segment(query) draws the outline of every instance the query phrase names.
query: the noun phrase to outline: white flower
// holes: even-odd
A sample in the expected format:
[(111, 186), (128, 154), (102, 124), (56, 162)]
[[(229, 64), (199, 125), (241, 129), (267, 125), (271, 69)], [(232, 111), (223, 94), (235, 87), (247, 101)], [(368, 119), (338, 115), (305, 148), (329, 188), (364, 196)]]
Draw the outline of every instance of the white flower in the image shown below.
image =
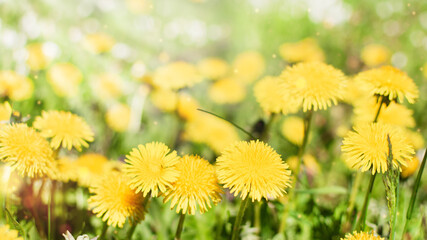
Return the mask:
[(98, 237), (97, 237), (90, 239), (90, 237), (89, 236), (85, 234), (77, 237), (77, 239), (74, 238), (68, 230), (67, 231), (64, 235), (63, 233), (64, 238), (65, 236), (65, 240), (97, 240)]

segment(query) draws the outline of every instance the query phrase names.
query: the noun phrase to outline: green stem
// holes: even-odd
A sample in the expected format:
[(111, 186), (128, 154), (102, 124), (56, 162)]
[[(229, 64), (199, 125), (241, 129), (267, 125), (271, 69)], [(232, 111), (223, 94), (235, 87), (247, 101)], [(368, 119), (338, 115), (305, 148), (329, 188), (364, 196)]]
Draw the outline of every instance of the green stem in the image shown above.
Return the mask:
[(99, 240), (104, 240), (108, 229), (108, 225), (107, 222), (104, 222), (102, 230), (100, 235), (98, 239)]
[(268, 134), (271, 127), (273, 123), (276, 118), (277, 114), (273, 113), (272, 113), (266, 125), (261, 134), (259, 139), (262, 141), (267, 142), (269, 138), (269, 136)]
[(125, 239), (130, 240), (131, 240), (136, 228), (137, 224), (138, 223), (134, 223), (134, 225), (133, 223), (127, 233), (127, 238)]
[(181, 213), (180, 216), (176, 232), (175, 236), (175, 240), (181, 240), (181, 235), (183, 228), (185, 218), (186, 214)]
[(358, 171), (356, 174), (356, 176), (351, 192), (349, 202), (349, 206), (347, 210), (347, 222), (351, 223), (352, 222), (351, 215), (353, 211), (355, 203), (358, 190), (361, 182), (363, 178), (362, 179), (363, 175), (362, 172)]
[(245, 211), (249, 201), (249, 196), (246, 196), (246, 199), (242, 200), (239, 210), (238, 214), (236, 217), (233, 229), (231, 240), (235, 240), (239, 239), (240, 227)]
[(258, 234), (261, 232), (261, 206), (262, 202), (261, 201), (254, 204), (254, 227), (258, 230), (256, 230)]
[(395, 240), (396, 230), (397, 211), (399, 204), (399, 182), (397, 182), (396, 191), (396, 205), (393, 210), (390, 229), (390, 233), (389, 240)]
[(367, 191), (366, 190), (363, 206), (361, 211), (361, 215), (356, 224), (356, 230), (363, 231), (365, 227), (366, 220), (367, 210), (369, 203), (370, 198), (370, 194), (372, 191), (376, 175), (376, 173), (371, 175), (369, 185)]
[(373, 122), (376, 123), (378, 120), (381, 109), (384, 102), (384, 99), (381, 95), (381, 99), (380, 104), (377, 111)]
[(426, 164), (427, 152), (427, 148), (424, 153), (423, 159), (419, 170), (415, 182), (411, 196), (410, 201), (407, 212), (405, 224), (402, 236), (402, 240), (403, 239), (407, 229), (407, 227), (409, 220), (411, 220), (415, 203), (416, 198), (418, 191), (419, 188), (421, 184), (421, 178)]

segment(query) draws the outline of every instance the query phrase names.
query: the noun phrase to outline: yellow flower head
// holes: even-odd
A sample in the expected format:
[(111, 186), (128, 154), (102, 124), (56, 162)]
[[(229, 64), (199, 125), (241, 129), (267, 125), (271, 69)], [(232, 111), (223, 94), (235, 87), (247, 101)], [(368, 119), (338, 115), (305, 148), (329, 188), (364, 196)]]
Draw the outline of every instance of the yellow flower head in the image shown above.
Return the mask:
[(415, 131), (408, 129), (404, 129), (404, 132), (408, 139), (409, 143), (413, 146), (416, 151), (425, 147), (425, 143), (424, 139), (422, 135), (419, 131)]
[(350, 77), (346, 83), (345, 90), (344, 88), (343, 102), (345, 102), (354, 106), (361, 102), (366, 101), (371, 98), (368, 91), (364, 88), (361, 86), (359, 82), (355, 81), (354, 77)]
[(74, 163), (76, 168), (77, 174), (77, 181), (81, 187), (82, 186), (87, 187), (92, 185), (95, 181), (95, 180), (111, 170), (108, 159), (104, 156), (100, 154), (94, 153), (87, 153), (80, 156)]
[(385, 47), (381, 45), (375, 44), (371, 44), (366, 46), (362, 49), (361, 56), (362, 61), (368, 66), (372, 67), (380, 65), (389, 61), (391, 55), (389, 50)]
[(285, 43), (280, 46), (279, 50), (280, 54), (285, 61), (292, 63), (302, 62), (309, 61), (324, 61), (325, 57), (323, 51), (319, 46), (316, 40), (311, 38), (307, 38), (295, 43)]
[(420, 163), (419, 159), (415, 156), (411, 159), (406, 161), (406, 166), (402, 166), (402, 170), (401, 175), (403, 178), (406, 178), (414, 174), (418, 168), (418, 167)]
[(341, 240), (385, 240), (385, 239), (378, 236), (375, 236), (373, 232), (372, 233), (364, 232), (356, 232), (356, 231), (352, 233), (354, 234), (347, 233), (349, 234), (346, 234), (345, 238), (341, 238)]
[(69, 63), (57, 63), (50, 68), (47, 73), (47, 78), (53, 89), (58, 96), (74, 96), (77, 92), (79, 83), (82, 81), (82, 74), (78, 68), (73, 65)]
[(190, 87), (199, 82), (202, 81), (202, 78), (197, 70), (195, 66), (189, 63), (181, 61), (177, 61), (164, 66), (158, 68), (155, 72), (153, 81), (155, 85), (161, 88), (176, 90), (186, 87)]
[(389, 136), (392, 147), (393, 163), (394, 167), (400, 168), (400, 165), (406, 165), (406, 161), (412, 158), (414, 151), (413, 147), (409, 143), (404, 133), (397, 128), (383, 123), (373, 123), (369, 124), (362, 124), (354, 126), (354, 131), (350, 131), (344, 139), (343, 144), (341, 148), (344, 153), (344, 158), (349, 166), (354, 169), (360, 169), (362, 172), (370, 170), (373, 174), (379, 172), (385, 173), (388, 169), (387, 159), (389, 151), (389, 147), (387, 139), (387, 135)]
[(88, 34), (84, 40), (83, 42), (83, 46), (89, 51), (96, 54), (107, 52), (111, 50), (115, 43), (115, 40), (110, 36), (104, 33), (95, 33), (93, 34)]
[(153, 142), (143, 145), (139, 145), (138, 148), (133, 148), (129, 155), (127, 155), (125, 160), (128, 164), (126, 165), (124, 170), (130, 178), (130, 184), (131, 188), (136, 190), (136, 192), (142, 192), (145, 197), (150, 191), (152, 196), (157, 197), (160, 192), (166, 192), (169, 187), (179, 178), (179, 172), (176, 167), (180, 159), (174, 150), (173, 153), (165, 144), (157, 142)]
[(177, 105), (178, 97), (176, 92), (172, 90), (160, 88), (153, 91), (152, 91), (150, 95), (150, 99), (154, 106), (155, 106), (161, 110), (167, 112), (171, 112), (175, 110)]
[(145, 212), (144, 199), (143, 195), (140, 193), (136, 193), (128, 186), (129, 180), (122, 172), (112, 171), (101, 178), (90, 188), (90, 192), (94, 194), (88, 199), (89, 206), (96, 215), (109, 225), (116, 227), (122, 228), (127, 218), (134, 224), (144, 219)]
[(62, 157), (56, 161), (56, 165), (57, 167), (58, 173), (55, 180), (62, 181), (62, 182), (77, 181), (77, 180), (79, 176), (78, 167), (76, 163), (76, 160), (74, 160), (68, 157)]
[(302, 144), (304, 135), (304, 123), (303, 119), (295, 116), (288, 116), (290, 117), (286, 117), (282, 124), (281, 132), (283, 136), (284, 136), (292, 143), (299, 146)]
[(217, 158), (216, 164), (219, 182), (229, 189), (236, 197), (240, 192), (242, 200), (249, 196), (254, 201), (259, 201), (263, 198), (267, 199), (271, 198), (275, 199), (284, 195), (286, 187), (290, 187), (291, 177), (291, 173), (287, 164), (283, 162), (279, 154), (273, 150), (270, 146), (265, 143), (258, 141), (240, 141), (230, 146), (223, 151), (221, 156)]
[(54, 165), (53, 152), (45, 138), (44, 138), (32, 128), (29, 127), (25, 124), (13, 124), (0, 127), (0, 159), (8, 163), (23, 176), (27, 176), (31, 178), (47, 176), (52, 176), (54, 172), (55, 167)]
[(94, 91), (101, 100), (115, 99), (120, 97), (123, 93), (123, 80), (118, 75), (110, 73), (103, 73), (95, 76), (94, 79), (92, 87), (93, 87)]
[(153, 6), (151, 0), (126, 0), (126, 5), (128, 10), (133, 13), (136, 14), (140, 14), (147, 13), (151, 8), (152, 10)]
[(131, 110), (129, 106), (125, 104), (116, 103), (107, 110), (105, 117), (106, 118), (106, 122), (110, 128), (117, 132), (123, 132), (127, 130), (129, 126), (131, 114)]
[(19, 231), (10, 229), (9, 225), (1, 225), (0, 228), (0, 236), (1, 236), (3, 240), (23, 240), (23, 238), (18, 236), (18, 232)]
[(302, 104), (304, 112), (310, 110), (316, 111), (320, 109), (325, 109), (333, 104), (337, 104), (337, 100), (342, 98), (343, 96), (346, 78), (344, 74), (339, 70), (327, 64), (319, 62), (306, 62), (302, 63), (299, 63), (284, 70), (281, 75), (282, 83), (286, 89), (290, 92), (290, 97), (295, 99), (297, 102)]
[(81, 151), (82, 147), (89, 147), (88, 142), (92, 142), (94, 139), (94, 133), (86, 122), (80, 117), (76, 115), (69, 112), (61, 111), (43, 111), (41, 116), (37, 116), (33, 124), (34, 128), (40, 130), (42, 136), (47, 138), (51, 138), (50, 144), (53, 149), (58, 149), (61, 145), (69, 150), (73, 147), (79, 151)]
[(43, 50), (43, 44), (41, 43), (31, 43), (33, 44), (29, 44), (26, 48), (28, 53), (27, 64), (31, 70), (37, 71), (40, 70), (45, 69), (51, 60), (46, 54)]
[(422, 67), (422, 73), (426, 81), (427, 77), (427, 61)]
[(190, 121), (194, 119), (198, 113), (197, 107), (198, 108), (199, 107), (198, 103), (194, 98), (187, 94), (180, 94), (178, 97), (177, 111), (180, 117), (188, 121)]
[[(304, 166), (308, 174), (309, 173), (311, 175), (315, 175), (320, 172), (321, 172), (321, 168), (319, 164), (314, 156), (309, 154), (304, 154), (302, 159), (303, 161)], [(292, 156), (285, 160), (288, 163), (290, 170), (295, 171), (296, 171), (298, 162), (300, 161), (298, 157), (299, 156)]]
[(11, 113), (12, 115), (12, 110), (11, 106), (8, 101), (5, 102), (0, 104), (0, 123), (7, 123), (10, 121)]
[(171, 200), (171, 209), (177, 206), (176, 212), (185, 214), (187, 213), (193, 215), (195, 214), (198, 204), (200, 213), (204, 213), (211, 208), (211, 201), (216, 205), (221, 199), (220, 195), (222, 191), (218, 183), (214, 167), (206, 160), (198, 156), (191, 156), (187, 155), (182, 157), (180, 161), (176, 166), (176, 167), (180, 174), (179, 178), (174, 182), (172, 186), (165, 194), (164, 202)]
[(234, 78), (225, 78), (215, 82), (211, 85), (208, 93), (211, 100), (216, 103), (221, 104), (233, 104), (238, 103), (242, 101), (246, 95), (246, 90), (245, 85), (238, 81)]
[(225, 61), (219, 58), (206, 58), (199, 62), (197, 66), (199, 71), (203, 77), (210, 79), (217, 79), (223, 77), (227, 74), (229, 66), (228, 65)]
[(357, 81), (365, 88), (370, 95), (379, 95), (388, 98), (390, 101), (397, 100), (402, 103), (405, 97), (409, 103), (414, 103), (418, 97), (419, 93), (418, 89), (413, 80), (404, 72), (398, 69), (391, 66), (384, 66), (382, 67), (373, 69), (362, 72), (357, 75), (355, 79)]
[(251, 83), (260, 77), (263, 73), (265, 69), (265, 61), (263, 57), (260, 53), (253, 51), (248, 51), (239, 54), (235, 59), (233, 63), (233, 68), (234, 76), (239, 80), (245, 83)]
[(25, 100), (31, 97), (33, 93), (34, 87), (32, 81), (26, 77), (16, 73), (12, 71), (0, 71), (0, 95), (7, 96), (11, 99), (15, 101), (20, 101)]
[(298, 104), (294, 99), (290, 97), (290, 93), (282, 86), (280, 78), (271, 76), (268, 76), (259, 81), (258, 81), (254, 87), (254, 94), (258, 103), (259, 103), (262, 109), (267, 113), (285, 113), (283, 114), (293, 113), (297, 112), (300, 106)]

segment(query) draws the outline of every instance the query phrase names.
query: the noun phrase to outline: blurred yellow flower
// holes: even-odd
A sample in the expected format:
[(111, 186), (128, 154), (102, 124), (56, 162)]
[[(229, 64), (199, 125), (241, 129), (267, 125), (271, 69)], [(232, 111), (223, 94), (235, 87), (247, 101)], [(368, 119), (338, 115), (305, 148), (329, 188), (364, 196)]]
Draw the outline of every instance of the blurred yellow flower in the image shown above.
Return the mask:
[(384, 66), (382, 67), (368, 70), (360, 73), (356, 76), (355, 80), (369, 92), (371, 96), (378, 95), (383, 96), (391, 101), (396, 100), (402, 103), (405, 97), (409, 103), (414, 103), (418, 97), (419, 91), (413, 80), (404, 72), (398, 69), (391, 66)]
[(413, 175), (416, 171), (417, 170), (420, 163), (419, 159), (415, 156), (411, 159), (406, 161), (406, 166), (402, 166), (402, 170), (401, 175), (403, 178), (406, 178)]
[(124, 171), (130, 178), (130, 186), (137, 192), (142, 192), (145, 197), (150, 192), (153, 197), (157, 197), (160, 193), (165, 193), (179, 177), (179, 172), (176, 167), (176, 166), (180, 160), (175, 151), (171, 151), (165, 144), (157, 142), (154, 142), (143, 145), (138, 145), (138, 147), (133, 149), (126, 157), (126, 163), (128, 163), (125, 167)]
[(356, 81), (352, 76), (351, 78), (349, 78), (344, 89), (343, 99), (342, 100), (347, 103), (352, 105), (356, 105), (357, 103), (366, 101), (371, 97), (368, 91), (360, 85), (360, 83)]
[(12, 113), (12, 109), (11, 106), (8, 101), (6, 101), (0, 104), (0, 123), (7, 123), (11, 120), (10, 119)]
[(89, 147), (88, 142), (92, 142), (94, 139), (94, 134), (92, 130), (86, 122), (80, 117), (72, 113), (63, 111), (55, 111), (42, 111), (42, 115), (37, 117), (36, 118), (33, 124), (34, 128), (40, 130), (42, 136), (47, 138), (51, 138), (50, 144), (53, 149), (57, 149), (61, 146), (69, 150), (74, 147), (76, 150), (81, 151), (82, 147)]
[(179, 116), (183, 119), (187, 121), (190, 121), (194, 119), (198, 113), (198, 110), (197, 110), (199, 106), (197, 101), (192, 97), (188, 94), (179, 94), (178, 98), (177, 111)]
[(171, 200), (171, 204), (170, 208), (172, 209), (177, 205), (176, 212), (178, 213), (194, 215), (198, 207), (200, 213), (204, 213), (211, 208), (211, 200), (215, 205), (221, 201), (221, 195), (222, 191), (218, 183), (214, 166), (213, 166), (206, 160), (198, 156), (192, 155), (184, 155), (176, 166), (176, 167), (179, 172), (180, 176), (173, 184), (171, 188), (166, 191), (164, 201), (165, 203)]
[(27, 176), (31, 178), (48, 176), (49, 177), (53, 176), (55, 168), (54, 164), (53, 152), (46, 139), (33, 129), (24, 124), (19, 124), (5, 125), (0, 128), (0, 159), (8, 164), (22, 176)]
[(227, 62), (219, 58), (207, 58), (200, 61), (197, 66), (200, 73), (203, 77), (210, 79), (218, 79), (225, 76), (228, 72), (229, 67)]
[(359, 168), (362, 172), (367, 171), (371, 171), (373, 175), (378, 172), (385, 173), (388, 169), (387, 159), (389, 151), (387, 136), (389, 136), (392, 147), (393, 163), (394, 167), (398, 168), (402, 165), (406, 165), (406, 161), (412, 158), (414, 153), (415, 153), (413, 148), (410, 144), (405, 135), (400, 129), (391, 125), (380, 123), (372, 123), (370, 124), (361, 124), (354, 127), (354, 131), (349, 132), (344, 139), (341, 148), (344, 153), (344, 158), (349, 166), (353, 169), (358, 170)]
[(221, 104), (233, 104), (241, 102), (245, 98), (246, 94), (246, 86), (241, 83), (234, 78), (224, 78), (213, 83), (210, 87), (208, 93), (211, 100), (216, 103)]
[(0, 228), (0, 235), (3, 240), (23, 240), (23, 238), (18, 236), (18, 231), (13, 229), (10, 229), (9, 225), (5, 224), (7, 225), (1, 225)]
[(414, 148), (416, 151), (425, 147), (425, 142), (423, 137), (420, 132), (416, 131), (413, 131), (408, 129), (404, 129), (404, 132), (409, 142)]
[(82, 186), (87, 187), (92, 185), (96, 179), (102, 176), (106, 173), (112, 169), (110, 162), (106, 157), (100, 154), (94, 153), (87, 153), (82, 155), (75, 161), (74, 165), (76, 166), (77, 174), (77, 181), (81, 187)]
[(26, 100), (32, 96), (34, 88), (32, 81), (26, 77), (12, 71), (0, 71), (0, 95), (9, 97), (11, 100), (18, 101)]
[(60, 157), (56, 162), (57, 175), (55, 179), (62, 182), (66, 182), (73, 181), (77, 182), (78, 176), (79, 175), (77, 166), (76, 161), (68, 157)]
[(45, 53), (43, 50), (43, 44), (41, 43), (33, 43), (28, 45), (27, 45), (26, 49), (28, 53), (27, 64), (31, 70), (36, 71), (45, 69), (51, 60)]
[(146, 13), (151, 9), (153, 8), (153, 5), (151, 1), (149, 0), (126, 0), (126, 5), (128, 10), (133, 13), (136, 14), (141, 14)]
[(107, 52), (111, 50), (115, 43), (115, 40), (110, 36), (104, 33), (95, 33), (91, 34), (87, 34), (83, 42), (83, 46), (88, 50), (93, 53), (97, 54)]
[(290, 93), (290, 97), (295, 99), (297, 102), (302, 104), (304, 112), (311, 110), (315, 111), (324, 109), (337, 104), (337, 100), (343, 97), (346, 79), (345, 75), (339, 70), (330, 65), (320, 62), (302, 62), (304, 63), (299, 63), (285, 69), (280, 76), (285, 87)]
[(164, 66), (159, 67), (155, 72), (153, 77), (153, 81), (155, 85), (161, 88), (176, 90), (186, 87), (190, 87), (199, 82), (203, 79), (195, 66), (189, 63), (181, 61), (176, 61), (178, 62), (173, 62), (168, 64)]
[(77, 92), (79, 83), (82, 81), (82, 74), (79, 69), (70, 63), (57, 63), (48, 70), (47, 75), (47, 79), (53, 88), (54, 92), (59, 96), (74, 96)]
[[(306, 169), (307, 172), (311, 174), (309, 175), (314, 175), (319, 173), (321, 172), (321, 168), (319, 164), (314, 156), (310, 154), (304, 154), (302, 160), (303, 160), (303, 164)], [(297, 156), (292, 156), (286, 159), (286, 163), (290, 166), (289, 167), (292, 171), (296, 171), (298, 162), (299, 160)]]
[(122, 173), (115, 171), (111, 171), (111, 172), (103, 176), (96, 181), (94, 185), (90, 187), (90, 191), (93, 195), (88, 200), (89, 207), (96, 215), (109, 225), (116, 227), (122, 228), (127, 218), (131, 224), (137, 224), (139, 221), (144, 219), (145, 215), (144, 196), (140, 193), (136, 193), (128, 186), (129, 178)]
[(116, 99), (121, 96), (122, 96), (123, 92), (123, 80), (118, 75), (111, 73), (102, 73), (95, 76), (94, 77), (93, 85), (92, 86), (94, 91), (98, 97), (102, 100)]
[(422, 67), (422, 73), (424, 77), (425, 81), (427, 78), (427, 61)]
[(118, 103), (108, 108), (108, 109), (105, 116), (106, 120), (106, 122), (110, 128), (117, 132), (123, 132), (127, 130), (129, 126), (131, 114), (131, 110), (129, 106), (125, 104)]
[(265, 61), (263, 57), (260, 53), (253, 51), (248, 51), (239, 54), (235, 59), (233, 63), (233, 67), (234, 77), (241, 81), (245, 83), (252, 83), (257, 79), (264, 73), (265, 67)]
[(384, 46), (383, 45), (375, 44), (371, 44), (366, 46), (362, 49), (361, 56), (360, 56), (362, 60), (366, 65), (370, 67), (374, 67), (389, 62), (391, 55), (390, 51)]
[(150, 94), (150, 99), (154, 106), (155, 106), (159, 109), (166, 112), (171, 112), (175, 110), (177, 106), (178, 98), (177, 94), (175, 91), (161, 88), (160, 88), (153, 90)]
[(19, 192), (18, 190), (20, 189), (24, 182), (23, 178), (15, 171), (9, 166), (1, 163), (0, 168), (0, 195), (6, 196), (10, 198), (13, 198)]
[(216, 163), (219, 182), (224, 185), (225, 188), (229, 188), (231, 192), (237, 197), (238, 193), (243, 200), (249, 197), (254, 201), (261, 201), (262, 198), (269, 199), (275, 199), (282, 196), (286, 193), (285, 188), (290, 187), (291, 179), (291, 172), (288, 165), (283, 162), (279, 154), (266, 143), (259, 141), (241, 141), (228, 146), (217, 159)]
[(307, 38), (298, 42), (292, 43), (283, 43), (279, 48), (279, 52), (283, 59), (289, 63), (293, 63), (309, 61), (324, 61), (325, 57), (322, 50), (319, 46), (316, 40), (312, 38)]
[(254, 87), (254, 94), (258, 103), (259, 103), (264, 112), (269, 113), (281, 113), (285, 114), (297, 112), (300, 106), (298, 104), (294, 99), (290, 97), (290, 93), (283, 86), (280, 82), (281, 82), (280, 78), (271, 76), (265, 76), (262, 80), (258, 81)]
[(286, 117), (282, 124), (281, 129), (281, 131), (282, 135), (292, 143), (299, 146), (302, 144), (304, 135), (304, 121), (302, 118), (294, 116), (289, 116), (287, 117)]
[(356, 232), (356, 231), (352, 233), (354, 234), (347, 233), (349, 234), (346, 234), (345, 238), (341, 238), (340, 240), (384, 240), (386, 239), (379, 237), (381, 236), (375, 236), (373, 232), (372, 233), (364, 232)]

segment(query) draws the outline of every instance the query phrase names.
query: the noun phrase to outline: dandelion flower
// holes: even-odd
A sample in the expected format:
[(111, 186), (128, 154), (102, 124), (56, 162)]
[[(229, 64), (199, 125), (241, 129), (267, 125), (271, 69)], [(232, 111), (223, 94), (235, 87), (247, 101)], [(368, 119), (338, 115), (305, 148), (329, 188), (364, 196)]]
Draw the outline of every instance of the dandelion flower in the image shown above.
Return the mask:
[(208, 93), (211, 100), (216, 103), (221, 104), (233, 104), (238, 103), (242, 101), (246, 95), (246, 89), (244, 85), (240, 82), (233, 78), (224, 78), (213, 83), (210, 87)]
[(230, 188), (231, 192), (236, 196), (240, 193), (242, 199), (249, 197), (253, 200), (259, 201), (263, 198), (267, 199), (280, 197), (284, 195), (286, 187), (290, 187), (291, 179), (291, 173), (287, 164), (283, 162), (279, 154), (273, 150), (270, 146), (265, 143), (258, 141), (249, 141), (251, 142), (240, 141), (226, 148), (218, 158), (216, 163), (219, 182), (227, 188)]
[(402, 103), (405, 97), (409, 103), (414, 103), (419, 96), (419, 92), (417, 87), (412, 79), (404, 72), (398, 69), (391, 66), (384, 66), (382, 67), (373, 69), (362, 72), (357, 75), (355, 79), (357, 81), (373, 96), (378, 95), (386, 97), (389, 101), (397, 100)]
[(419, 131), (415, 131), (408, 129), (403, 129), (406, 136), (410, 144), (411, 145), (413, 146), (416, 151), (425, 147), (425, 143), (424, 139), (422, 135)]
[(76, 163), (76, 160), (74, 160), (68, 157), (62, 157), (56, 161), (56, 164), (58, 172), (56, 181), (57, 180), (64, 182), (75, 181), (79, 178), (79, 174), (78, 167)]
[(420, 161), (415, 155), (411, 160), (407, 160), (406, 165), (407, 166), (402, 166), (402, 170), (401, 175), (403, 178), (406, 178), (414, 174), (418, 168), (420, 163)]
[(108, 159), (104, 156), (100, 154), (94, 153), (87, 153), (80, 156), (75, 162), (77, 173), (77, 181), (81, 187), (82, 186), (87, 187), (93, 184), (95, 180), (111, 170)]
[(262, 55), (255, 51), (248, 51), (239, 54), (235, 59), (233, 63), (233, 67), (234, 77), (244, 83), (251, 83), (260, 77), (263, 73), (265, 69), (265, 61)]
[(12, 113), (12, 109), (11, 106), (8, 101), (5, 102), (0, 104), (0, 123), (8, 123), (10, 119)]
[(3, 240), (23, 240), (23, 238), (18, 236), (18, 231), (16, 230), (10, 229), (9, 225), (1, 225), (0, 228), (0, 236), (1, 236)]
[(92, 87), (98, 98), (102, 100), (116, 99), (123, 95), (123, 80), (117, 74), (109, 73), (102, 73), (95, 76), (94, 79)]
[(33, 126), (37, 129), (41, 131), (41, 135), (47, 138), (51, 138), (50, 142), (53, 149), (58, 149), (61, 145), (69, 150), (73, 147), (79, 151), (81, 151), (82, 146), (85, 147), (89, 147), (88, 142), (92, 142), (94, 139), (94, 133), (86, 122), (80, 117), (76, 115), (69, 112), (61, 111), (43, 111), (41, 116), (36, 117)]
[(282, 135), (284, 136), (292, 143), (299, 146), (302, 144), (304, 135), (304, 120), (301, 118), (294, 116), (290, 116), (286, 118), (285, 119), (282, 124), (281, 131)]
[(282, 87), (280, 78), (271, 76), (267, 76), (262, 79), (255, 84), (254, 89), (254, 94), (258, 103), (259, 103), (264, 112), (269, 113), (285, 113), (283, 114), (293, 113), (297, 112), (300, 106), (290, 96), (288, 91)]
[(144, 219), (145, 210), (144, 201), (144, 196), (140, 193), (136, 193), (128, 186), (129, 180), (123, 173), (113, 171), (99, 179), (90, 189), (90, 191), (93, 195), (88, 199), (89, 206), (96, 215), (109, 225), (116, 227), (122, 228), (127, 218), (129, 219), (131, 223), (136, 223), (139, 221)]
[(325, 109), (333, 104), (337, 104), (337, 100), (342, 98), (343, 96), (345, 84), (345, 75), (339, 70), (327, 64), (319, 62), (303, 62), (287, 68), (282, 73), (280, 77), (284, 86), (290, 93), (290, 97), (295, 99), (298, 103), (302, 104), (304, 112), (311, 110), (317, 111), (317, 110)]
[(307, 38), (295, 43), (285, 43), (280, 46), (279, 51), (282, 58), (288, 62), (292, 63), (310, 61), (324, 61), (325, 57), (323, 51), (319, 46), (316, 40), (311, 38)]
[(34, 87), (32, 81), (26, 77), (12, 71), (0, 71), (0, 95), (7, 96), (11, 99), (15, 101), (20, 101), (25, 100), (31, 97), (33, 93)]
[(128, 10), (133, 13), (136, 14), (141, 14), (149, 12), (152, 8), (153, 5), (152, 4), (151, 0), (126, 0), (125, 2)]
[(217, 58), (206, 58), (199, 62), (197, 66), (199, 71), (201, 75), (209, 79), (217, 79), (223, 77), (227, 74), (229, 66), (228, 65), (224, 60)]
[(221, 199), (220, 195), (222, 191), (218, 183), (214, 167), (206, 160), (198, 156), (190, 155), (192, 156), (187, 155), (182, 157), (180, 161), (176, 166), (176, 167), (180, 174), (179, 178), (174, 182), (172, 186), (165, 194), (164, 202), (171, 200), (171, 209), (177, 206), (176, 211), (177, 213), (188, 214), (194, 215), (197, 209), (198, 204), (200, 213), (204, 213), (211, 208), (211, 201), (216, 205)]
[(359, 233), (355, 231), (355, 232), (352, 233), (354, 234), (350, 234), (350, 233), (345, 236), (345, 238), (341, 238), (341, 240), (385, 240), (385, 239), (378, 236), (375, 236), (373, 232), (372, 233), (364, 232), (359, 232)]
[(108, 109), (105, 116), (107, 125), (112, 129), (117, 132), (123, 132), (127, 130), (129, 126), (131, 114), (131, 110), (129, 106), (125, 104), (121, 104), (117, 103), (119, 104), (115, 104), (109, 108)]
[(354, 169), (360, 169), (362, 172), (370, 170), (373, 174), (379, 172), (385, 173), (388, 169), (387, 159), (389, 151), (389, 147), (387, 139), (387, 135), (389, 135), (392, 147), (393, 163), (394, 167), (400, 168), (400, 165), (406, 165), (406, 161), (412, 158), (414, 151), (413, 147), (409, 143), (404, 133), (397, 128), (383, 123), (373, 123), (369, 124), (362, 124), (354, 126), (354, 131), (350, 131), (344, 139), (343, 144), (341, 148), (344, 153), (344, 158), (349, 166)]
[(20, 175), (31, 177), (29, 178), (48, 176), (52, 176), (54, 172), (54, 165), (53, 152), (46, 139), (33, 129), (24, 124), (3, 125), (0, 129), (0, 159), (10, 164), (12, 168), (17, 170)]
[(373, 67), (385, 63), (389, 61), (391, 55), (389, 50), (385, 47), (381, 45), (377, 44), (371, 44), (366, 46), (362, 49), (361, 56), (362, 61), (368, 66)]
[(155, 71), (153, 80), (155, 85), (161, 88), (176, 90), (186, 87), (190, 87), (199, 82), (202, 81), (202, 78), (197, 70), (195, 66), (189, 63), (181, 61), (177, 61), (164, 66), (160, 67)]
[(44, 52), (43, 44), (41, 43), (34, 43), (27, 45), (26, 49), (28, 54), (28, 57), (26, 62), (30, 69), (34, 71), (38, 71), (46, 68), (46, 67), (49, 63), (51, 60), (47, 55), (45, 51)]
[[(319, 164), (314, 156), (309, 154), (304, 154), (302, 158), (304, 166), (309, 174), (312, 175), (313, 175), (317, 174), (321, 172), (321, 168)], [(285, 160), (288, 163), (289, 167), (292, 171), (296, 171), (299, 160), (298, 156), (292, 156)]]
[(180, 94), (178, 97), (177, 111), (179, 116), (184, 119), (188, 121), (190, 121), (194, 119), (199, 112), (197, 110), (199, 106), (197, 102), (194, 98), (187, 94)]
[(81, 235), (76, 238), (74, 238), (72, 234), (67, 230), (66, 233), (64, 233), (62, 234), (65, 239), (66, 240), (96, 240), (99, 238), (97, 237), (91, 238), (86, 234)]
[(110, 36), (104, 33), (94, 33), (92, 34), (88, 34), (85, 38), (83, 42), (83, 46), (89, 51), (96, 54), (107, 52), (111, 50), (115, 43), (115, 40)]
[(57, 63), (50, 68), (47, 73), (47, 77), (48, 81), (52, 86), (54, 91), (57, 95), (62, 97), (65, 96), (73, 96), (77, 93), (78, 85), (82, 80), (83, 76), (79, 69), (70, 63)]
[(136, 192), (143, 192), (144, 197), (151, 191), (152, 196), (157, 197), (160, 192), (166, 192), (167, 188), (171, 187), (173, 182), (177, 180), (179, 176), (179, 172), (176, 167), (176, 165), (180, 160), (175, 151), (172, 152), (165, 144), (157, 142), (154, 142), (143, 145), (139, 145), (138, 148), (133, 148), (129, 155), (127, 155), (125, 161), (129, 164), (125, 166), (125, 172), (130, 178), (130, 184), (131, 188), (136, 190)]
[(178, 97), (176, 92), (172, 90), (160, 88), (153, 91), (152, 91), (150, 95), (150, 99), (154, 106), (155, 106), (159, 109), (165, 112), (171, 112), (175, 110), (177, 105)]

